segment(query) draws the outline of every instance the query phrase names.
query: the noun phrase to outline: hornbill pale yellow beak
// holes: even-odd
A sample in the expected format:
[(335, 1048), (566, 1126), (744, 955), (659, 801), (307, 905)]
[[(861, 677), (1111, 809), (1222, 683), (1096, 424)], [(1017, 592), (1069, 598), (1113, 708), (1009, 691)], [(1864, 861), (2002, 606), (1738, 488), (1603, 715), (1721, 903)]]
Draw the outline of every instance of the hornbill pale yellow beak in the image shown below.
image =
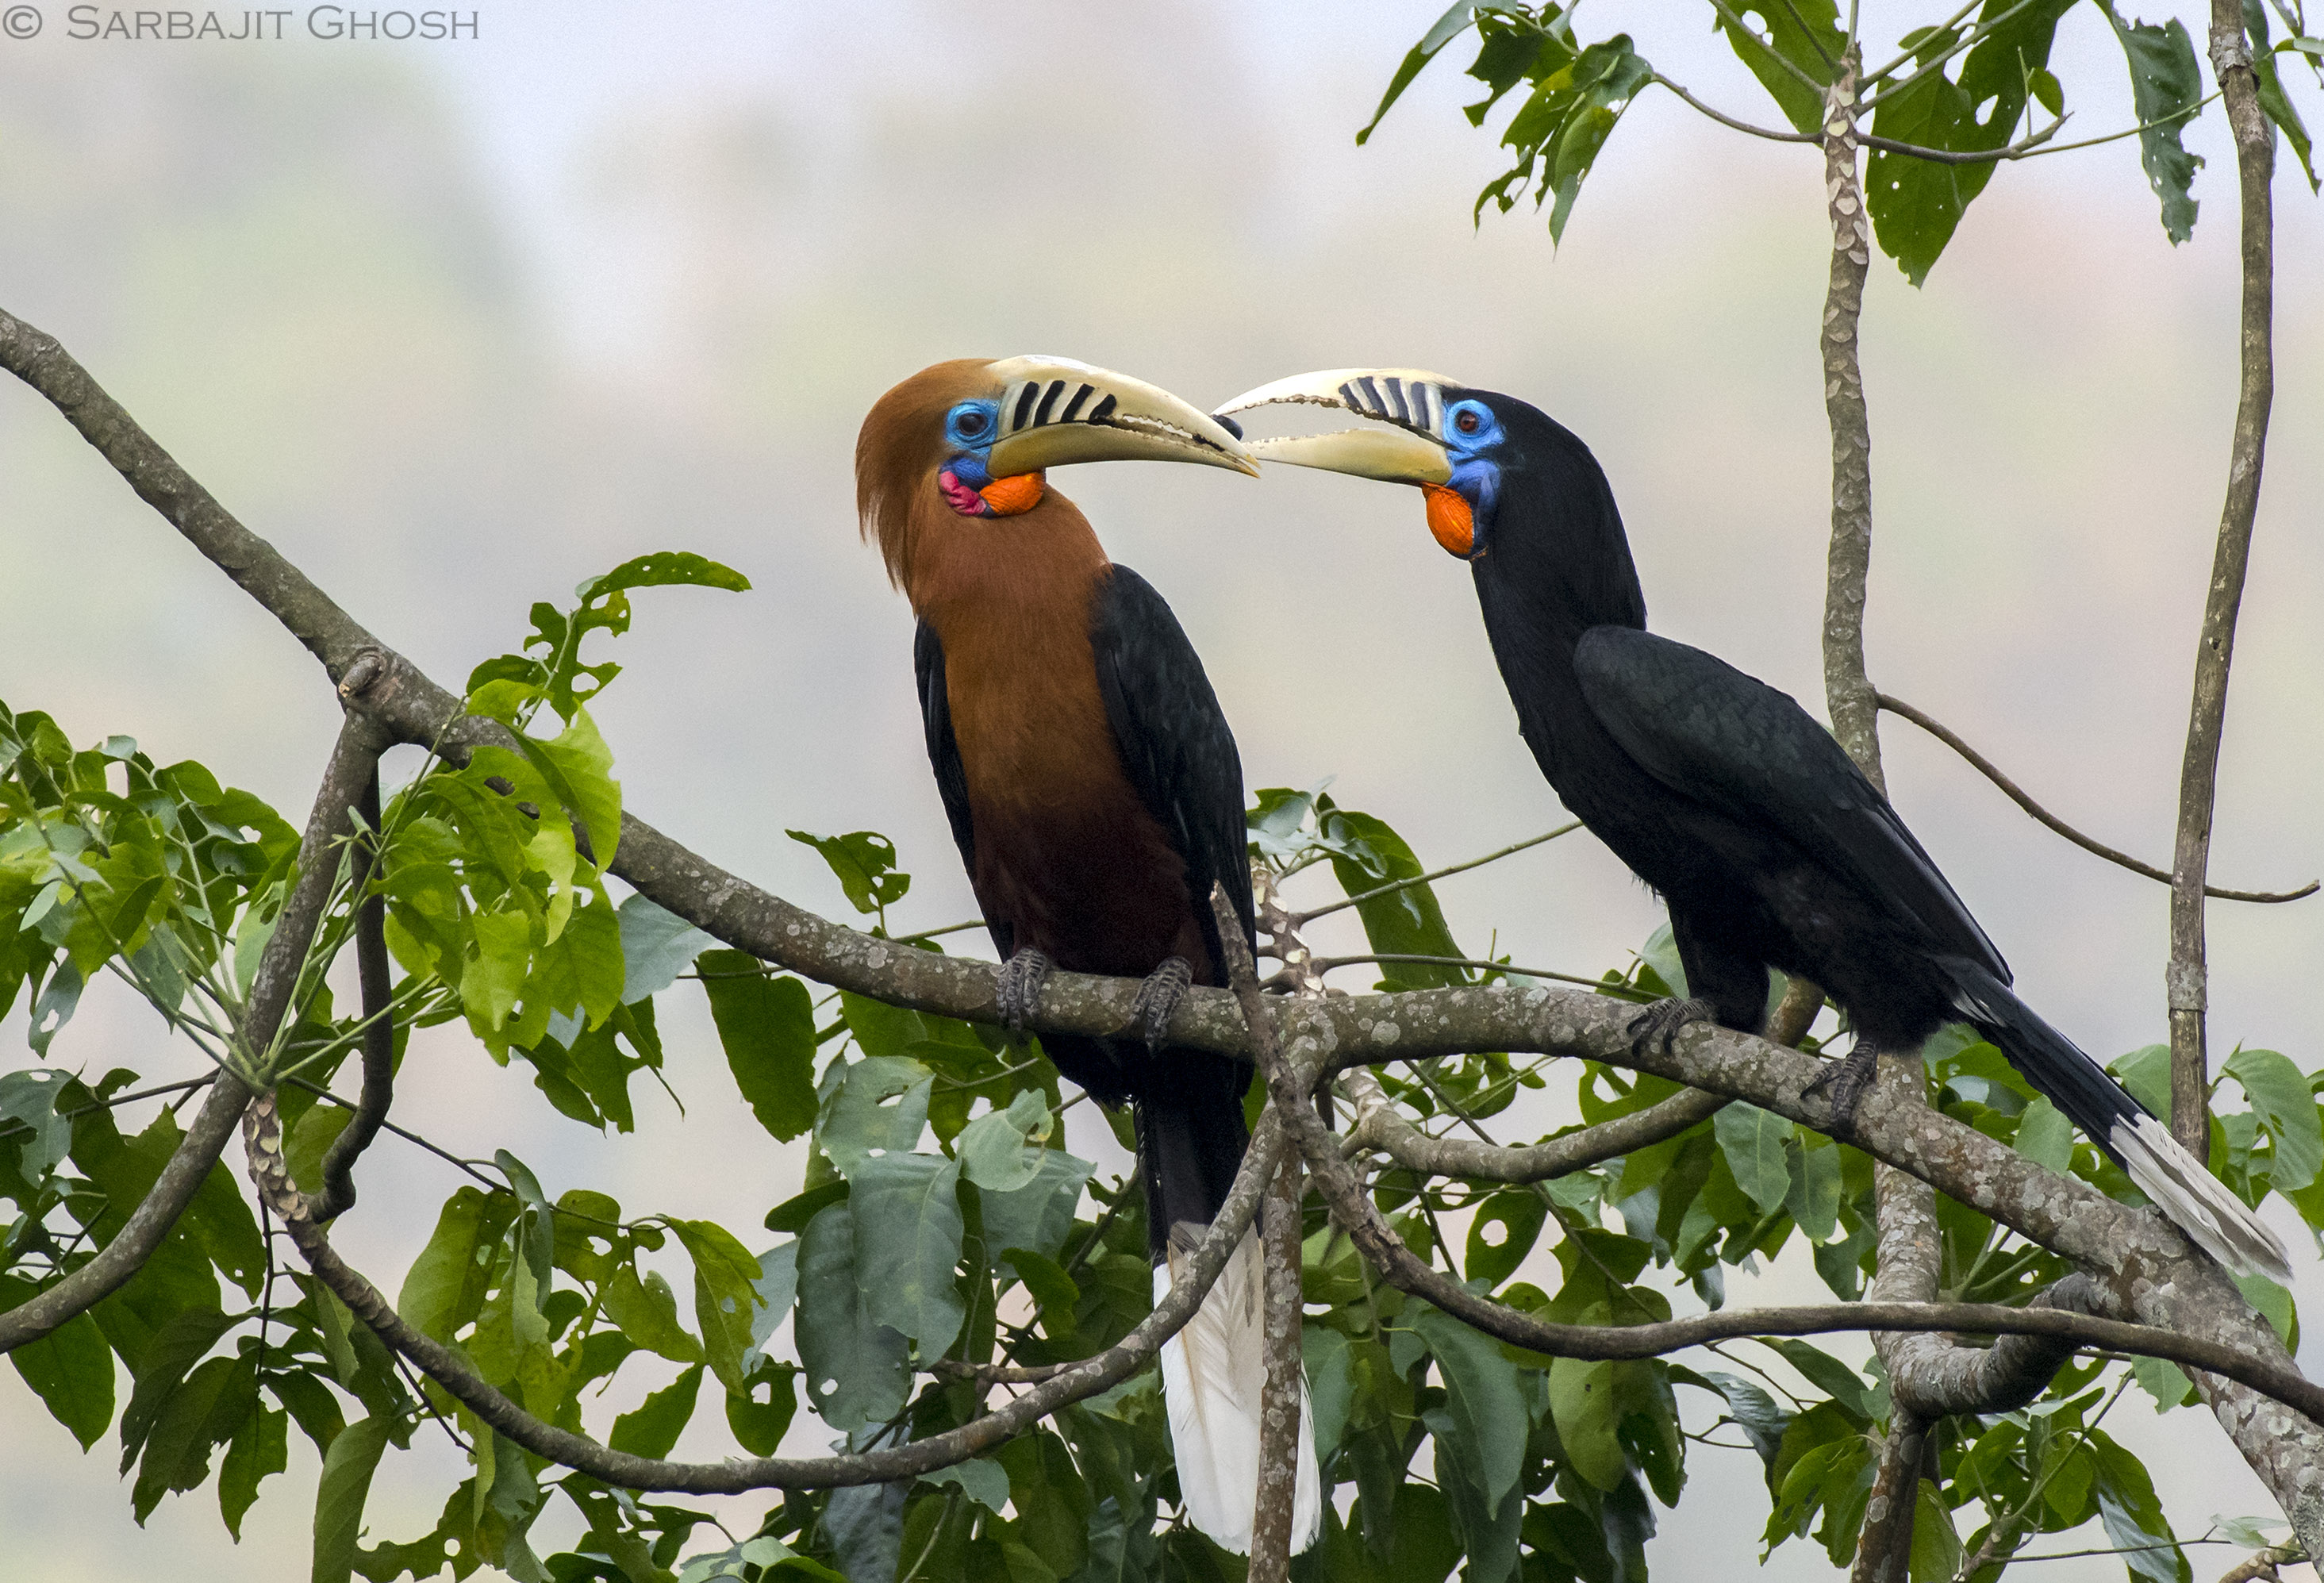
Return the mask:
[(1259, 460), (1333, 471), (1380, 481), (1443, 485), (1451, 480), (1452, 465), (1443, 431), (1445, 417), (1444, 389), (1455, 382), (1425, 370), (1392, 368), (1317, 371), (1276, 381), (1239, 395), (1215, 410), (1222, 417), (1272, 404), (1305, 404), (1341, 408), (1393, 427), (1353, 428), (1321, 435), (1256, 441), (1248, 447)]
[(993, 362), (984, 373), (1001, 385), (985, 464), (994, 478), (1032, 474), (1055, 465), (1108, 460), (1146, 459), (1214, 465), (1257, 476), (1259, 469), (1250, 452), (1229, 428), (1165, 390), (1131, 377), (1059, 356), (1027, 355)]

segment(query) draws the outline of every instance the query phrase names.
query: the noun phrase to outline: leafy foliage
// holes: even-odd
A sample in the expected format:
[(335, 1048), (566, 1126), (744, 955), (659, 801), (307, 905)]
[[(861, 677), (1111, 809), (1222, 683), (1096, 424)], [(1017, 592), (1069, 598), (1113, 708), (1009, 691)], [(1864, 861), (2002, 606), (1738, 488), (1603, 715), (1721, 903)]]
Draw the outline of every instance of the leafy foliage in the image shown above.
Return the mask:
[[(1982, 0), (1941, 23), (1905, 32), (1897, 60), (1864, 75), (1851, 101), (1826, 105), (1840, 64), (1852, 48), (1835, 0), (1713, 0), (1705, 15), (1758, 82), (1795, 139), (1812, 142), (1840, 126), (1831, 117), (1844, 114), (1858, 132), (1902, 147), (1872, 147), (1862, 182), (1877, 244), (1919, 286), (1997, 168), (1997, 159), (1945, 160), (1908, 152), (1990, 156), (2038, 148), (2066, 121), (2066, 89), (2049, 64), (2055, 28), (2077, 0)], [(1562, 240), (1583, 181), (1632, 101), (1659, 77), (1627, 33), (1584, 44), (1574, 33), (1574, 5), (1464, 3), (1450, 7), (1401, 61), (1358, 143), (1364, 143), (1427, 65), (1472, 29), (1477, 51), (1466, 72), (1487, 88), (1463, 113), (1478, 127), (1521, 84), (1527, 89), (1499, 137), (1515, 161), (1477, 195), (1477, 215), (1489, 203), (1505, 214), (1529, 191), (1537, 208), (1547, 207), (1553, 240)], [(2183, 23), (2126, 20), (2108, 0), (2094, 0), (2121, 44), (2128, 69), (2141, 159), (2172, 244), (2190, 235), (2198, 207), (2190, 189), (2200, 159), (2184, 150), (2181, 130), (2207, 101), (2192, 41)], [(2310, 135), (2284, 85), (2279, 56), (2307, 60), (2324, 83), (2324, 46), (2309, 34), (2302, 10), (2278, 6), (2291, 35), (2272, 46), (2266, 0), (2244, 0), (2261, 107), (2290, 144), (2314, 189)], [(2035, 106), (2051, 119), (2036, 127)]]
[[(397, 1311), (540, 1417), (644, 1456), (665, 1455), (716, 1405), (740, 1452), (773, 1455), (809, 1412), (855, 1449), (937, 1434), (984, 1412), (988, 1390), (932, 1365), (1067, 1362), (1116, 1342), (1151, 1309), (1143, 1189), (1065, 1150), (1061, 1081), (1036, 1042), (815, 987), (713, 942), (638, 896), (614, 906), (604, 867), (618, 838), (621, 793), (586, 704), (613, 672), (578, 663), (577, 633), (625, 625), (624, 591), (659, 577), (716, 584), (710, 564), (653, 557), (583, 586), (576, 611), (536, 612), (530, 653), (482, 667), (473, 700), (520, 730), (519, 746), (427, 765), (383, 810), (381, 872), (401, 1025), (462, 1026), (490, 1060), (522, 1060), (556, 1111), (598, 1130), (634, 1127), (633, 1076), (662, 1073), (661, 998), (705, 994), (735, 1093), (774, 1142), (808, 1141), (801, 1189), (763, 1214), (772, 1242), (549, 1179), (504, 1149), (446, 1197), (397, 1291)], [(530, 1456), (399, 1364), (325, 1288), (272, 1260), (241, 1188), (219, 1165), (159, 1253), (121, 1290), (12, 1361), (78, 1446), (114, 1434), (139, 1522), (168, 1496), (211, 1486), (230, 1532), (287, 1460), (293, 1426), (319, 1454), (313, 1576), (382, 1582), (496, 1568), (519, 1579), (1239, 1577), (1240, 1563), (1183, 1524), (1159, 1383), (1149, 1369), (981, 1457), (904, 1485), (788, 1495), (739, 1538), (692, 1506), (618, 1491)], [(1696, 1448), (1733, 1447), (1764, 1471), (1768, 1549), (1804, 1538), (1841, 1560), (1853, 1542), (1888, 1404), (1882, 1379), (1805, 1340), (1723, 1347), (1695, 1362), (1550, 1360), (1506, 1347), (1370, 1278), (1351, 1243), (1312, 1208), (1302, 1251), (1316, 1446), (1336, 1500), (1299, 1579), (1642, 1579), (1657, 1508), (1682, 1501)], [(0, 1192), (17, 1208), (0, 1271), (0, 1311), (32, 1298), (115, 1238), (181, 1136), (171, 1108), (124, 1134), (137, 1073), (84, 1077), (45, 1063), (88, 980), (117, 974), (220, 1061), (298, 854), (288, 823), (193, 763), (158, 768), (123, 738), (78, 750), (47, 716), (0, 711), (0, 1003), (30, 998), (36, 1064), (0, 1077)], [(1766, 1111), (1738, 1104), (1673, 1138), (1553, 1182), (1523, 1186), (1380, 1173), (1374, 1200), (1408, 1246), (1476, 1290), (1562, 1323), (1650, 1322), (1797, 1247), (1836, 1295), (1860, 1295), (1873, 1247), (1871, 1162)], [(2186, 1576), (2151, 1480), (2102, 1424), (2132, 1382), (2169, 1408), (2190, 1393), (2167, 1364), (2072, 1367), (2030, 1409), (1944, 1425), (1919, 1528), (1929, 1568), (1990, 1577), (2034, 1538), (2097, 1523), (2141, 1578)], [(1417, 855), (1388, 824), (1311, 789), (1255, 796), (1250, 854), (1286, 884), (1306, 873), (1352, 907), (1376, 954), (1465, 960)], [(2247, 1105), (2217, 1122), (2222, 1176), (2250, 1199), (2278, 1191), (2324, 1229), (2324, 1085), (2274, 1052), (2243, 1050), (2220, 1069)], [(1484, 1053), (1379, 1075), (1419, 1126), (1482, 1127), (1530, 1091), (1570, 1100), (1583, 1127), (1639, 1111), (1676, 1091), (1653, 1076)], [(1932, 1101), (1967, 1125), (2122, 1196), (2130, 1186), (1987, 1045), (1959, 1030), (1927, 1049)], [(327, 1085), (359, 1034), (323, 982), (360, 896), (343, 873), (271, 1069)], [(2064, 1272), (2062, 1262), (1950, 1204), (1942, 1210), (1944, 1296), (2017, 1303)], [(383, 1460), (420, 1432), (451, 1432), (470, 1464), (429, 1532), (401, 1541), (368, 1532), (364, 1503)], [(853, 905), (883, 931), (910, 884), (890, 842), (806, 834)], [(293, 1171), (309, 1179), (345, 1115), (292, 1080), (278, 1090)], [(1597, 988), (1628, 1001), (1683, 988), (1665, 935)], [(1507, 969), (1388, 962), (1388, 990), (1504, 980)], [(2260, 1283), (2252, 1299), (2296, 1343), (2291, 1297)], [(610, 1413), (596, 1398), (625, 1369), (634, 1409)], [(2151, 1081), (2153, 1057), (2137, 1051), (2118, 1064), (2134, 1089)]]

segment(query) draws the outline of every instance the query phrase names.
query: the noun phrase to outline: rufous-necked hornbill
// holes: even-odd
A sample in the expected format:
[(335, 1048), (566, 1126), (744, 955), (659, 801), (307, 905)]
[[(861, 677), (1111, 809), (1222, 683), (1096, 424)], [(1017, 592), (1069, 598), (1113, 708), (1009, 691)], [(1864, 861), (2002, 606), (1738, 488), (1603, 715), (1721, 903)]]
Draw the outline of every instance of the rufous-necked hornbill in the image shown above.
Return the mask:
[(1838, 1126), (1849, 1129), (1880, 1051), (1912, 1054), (1943, 1023), (1965, 1021), (1992, 1043), (2196, 1243), (2231, 1269), (2291, 1280), (2283, 1243), (2093, 1060), (2015, 997), (2008, 966), (1894, 809), (1827, 732), (1790, 698), (1699, 649), (1647, 633), (1644, 598), (1608, 479), (1581, 439), (1526, 402), (1413, 369), (1311, 373), (1274, 382), (1226, 403), (1224, 414), (1286, 401), (1341, 407), (1387, 426), (1252, 444), (1259, 457), (1421, 486), (1433, 536), (1471, 567), (1489, 637), (1527, 745), (1563, 803), (1665, 900), (1690, 997), (1654, 1006), (1630, 1026), (1637, 1039), (1665, 1042), (1690, 1020), (1757, 1033), (1766, 1018), (1769, 967), (1812, 980), (1846, 1012), (1855, 1042), (1847, 1062), (1825, 1070)]
[[(1223, 984), (1223, 959), (1209, 895), (1223, 882), (1249, 937), (1252, 911), (1240, 763), (1233, 737), (1194, 650), (1163, 598), (1133, 571), (1110, 563), (1084, 516), (1044, 480), (1044, 468), (1071, 462), (1148, 458), (1259, 471), (1230, 429), (1157, 387), (1060, 357), (948, 361), (918, 373), (881, 397), (863, 422), (856, 458), (860, 520), (918, 618), (915, 655), (927, 750), (954, 834), (998, 953), (1002, 1015), (1020, 1026), (1051, 968), (1144, 979), (1132, 1022), (1114, 1038), (1045, 1036), (1058, 1070), (1103, 1102), (1133, 1109), (1158, 1300), (1228, 1194), (1248, 1142), (1243, 1107), (1250, 1070), (1218, 1054), (1161, 1044), (1173, 1007), (1188, 983)], [(1256, 1236), (1247, 1238), (1191, 1323), (1163, 1348), (1161, 1362), (1184, 1512), (1228, 1550), (1250, 1551), (1263, 1376), (1261, 1263)], [(1319, 1483), (1304, 1398), (1294, 1542), (1305, 1549), (1320, 1525)]]

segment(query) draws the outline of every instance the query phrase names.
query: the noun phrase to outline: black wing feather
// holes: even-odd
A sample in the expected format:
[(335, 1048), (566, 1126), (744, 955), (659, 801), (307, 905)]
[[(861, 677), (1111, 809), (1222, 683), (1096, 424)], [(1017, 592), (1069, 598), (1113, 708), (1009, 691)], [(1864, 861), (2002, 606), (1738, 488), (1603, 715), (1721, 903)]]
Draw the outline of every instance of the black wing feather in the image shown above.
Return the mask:
[(1143, 803), (1185, 861), (1191, 903), (1214, 961), (1222, 968), (1209, 897), (1213, 883), (1224, 883), (1249, 939), (1254, 927), (1241, 770), (1236, 743), (1197, 654), (1163, 597), (1135, 572), (1117, 565), (1102, 576), (1093, 598), (1091, 636), (1100, 689), (1126, 775)]
[[(915, 664), (927, 752), (951, 828), (966, 871), (975, 873), (973, 828), (964, 770), (950, 718), (945, 658), (940, 640), (933, 628), (924, 620), (918, 624), (915, 640)], [(1004, 961), (1013, 953), (1013, 928), (1006, 924), (987, 922), (996, 948)]]
[(2006, 984), (2011, 979), (2006, 962), (1918, 842), (1829, 732), (1790, 697), (1701, 650), (1631, 628), (1591, 628), (1576, 646), (1575, 668), (1588, 706), (1627, 753), (1664, 785), (1735, 818), (1770, 826), (1917, 925), (1933, 948), (1978, 962)]

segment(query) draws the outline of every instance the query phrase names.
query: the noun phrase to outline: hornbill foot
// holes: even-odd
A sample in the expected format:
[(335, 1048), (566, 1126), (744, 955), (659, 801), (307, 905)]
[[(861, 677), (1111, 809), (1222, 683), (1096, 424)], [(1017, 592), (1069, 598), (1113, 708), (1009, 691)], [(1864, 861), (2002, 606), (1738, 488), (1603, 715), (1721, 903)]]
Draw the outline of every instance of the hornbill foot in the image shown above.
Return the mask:
[(1827, 1065), (1802, 1089), (1803, 1099), (1829, 1088), (1834, 1132), (1854, 1132), (1857, 1110), (1865, 1093), (1871, 1088), (1877, 1072), (1878, 1052), (1870, 1045), (1858, 1044), (1845, 1059)]
[(997, 969), (996, 1004), (1004, 1023), (1012, 1034), (1022, 1035), (1024, 1020), (1034, 1011), (1042, 987), (1053, 966), (1050, 959), (1041, 952), (1028, 947), (1020, 949)]
[(1672, 1040), (1688, 1022), (1716, 1021), (1716, 1008), (1711, 1001), (1702, 998), (1665, 999), (1650, 1005), (1627, 1025), (1625, 1030), (1630, 1036), (1629, 1051), (1635, 1056), (1655, 1048), (1668, 1055)]
[(1192, 968), (1184, 957), (1167, 957), (1142, 982), (1132, 1005), (1130, 1017), (1120, 1032), (1124, 1037), (1134, 1034), (1142, 1038), (1150, 1051), (1158, 1047), (1163, 1042), (1173, 1012), (1192, 980)]

